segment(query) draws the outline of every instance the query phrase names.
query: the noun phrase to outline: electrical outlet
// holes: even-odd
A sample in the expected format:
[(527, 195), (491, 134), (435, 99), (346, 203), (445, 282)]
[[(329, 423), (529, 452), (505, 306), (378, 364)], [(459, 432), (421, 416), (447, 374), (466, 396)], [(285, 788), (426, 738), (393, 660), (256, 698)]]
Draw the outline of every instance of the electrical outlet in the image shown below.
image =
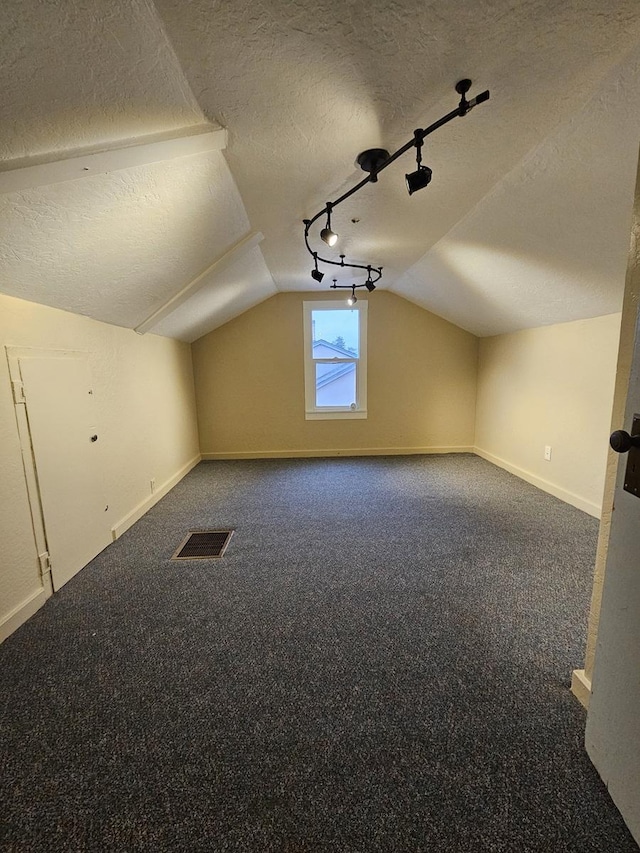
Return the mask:
[(551, 446), (547, 445), (544, 450), (544, 458), (547, 462), (551, 460), (552, 448)]
[(152, 478), (150, 481), (150, 487), (152, 495), (155, 492), (156, 484), (155, 478)]

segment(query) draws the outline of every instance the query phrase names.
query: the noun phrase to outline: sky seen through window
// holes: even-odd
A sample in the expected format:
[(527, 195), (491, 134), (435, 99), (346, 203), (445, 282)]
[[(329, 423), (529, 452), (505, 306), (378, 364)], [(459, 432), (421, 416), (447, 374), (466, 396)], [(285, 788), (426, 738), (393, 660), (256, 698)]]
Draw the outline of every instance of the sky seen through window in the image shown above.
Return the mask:
[(335, 310), (312, 310), (312, 323), (314, 331), (314, 340), (322, 339), (329, 342), (333, 342), (340, 337), (344, 340), (346, 347), (358, 351), (358, 333), (359, 315), (357, 310), (339, 309)]

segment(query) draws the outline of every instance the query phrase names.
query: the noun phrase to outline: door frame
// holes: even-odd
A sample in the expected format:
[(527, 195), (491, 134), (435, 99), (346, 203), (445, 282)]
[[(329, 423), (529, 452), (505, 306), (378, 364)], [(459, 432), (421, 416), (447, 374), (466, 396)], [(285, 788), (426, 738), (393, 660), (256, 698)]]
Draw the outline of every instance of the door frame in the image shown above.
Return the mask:
[[(640, 160), (639, 156), (635, 190), (635, 196), (630, 235), (630, 241), (621, 319), (621, 324), (611, 425), (611, 431), (622, 428), (624, 424), (636, 331), (640, 310)], [(615, 490), (620, 456), (609, 448), (604, 488), (603, 501), (593, 579), (592, 595), (588, 621), (584, 668), (572, 671), (571, 690), (584, 707), (588, 710), (591, 693), (591, 686), (597, 646), (602, 594), (605, 579)], [(626, 465), (626, 458), (620, 463)]]

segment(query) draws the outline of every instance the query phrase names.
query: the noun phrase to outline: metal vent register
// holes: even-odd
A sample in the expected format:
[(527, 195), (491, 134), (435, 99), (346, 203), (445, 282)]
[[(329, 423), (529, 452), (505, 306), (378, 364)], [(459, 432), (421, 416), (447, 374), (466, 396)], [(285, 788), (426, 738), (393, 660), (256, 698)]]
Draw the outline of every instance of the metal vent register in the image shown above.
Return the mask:
[(182, 542), (171, 559), (176, 560), (192, 560), (218, 558), (222, 557), (234, 531), (230, 529), (223, 530), (191, 530)]

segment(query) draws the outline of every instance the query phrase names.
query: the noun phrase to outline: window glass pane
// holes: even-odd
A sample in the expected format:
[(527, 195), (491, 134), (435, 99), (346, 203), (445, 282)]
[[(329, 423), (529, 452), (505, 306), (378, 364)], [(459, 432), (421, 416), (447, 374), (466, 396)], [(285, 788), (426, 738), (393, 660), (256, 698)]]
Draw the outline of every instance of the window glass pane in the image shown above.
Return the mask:
[(350, 406), (356, 402), (356, 366), (354, 362), (331, 364), (324, 363), (315, 365), (316, 377), (316, 407)]
[(322, 310), (312, 310), (312, 322), (313, 358), (351, 358), (359, 356), (359, 310), (352, 310), (348, 309)]

